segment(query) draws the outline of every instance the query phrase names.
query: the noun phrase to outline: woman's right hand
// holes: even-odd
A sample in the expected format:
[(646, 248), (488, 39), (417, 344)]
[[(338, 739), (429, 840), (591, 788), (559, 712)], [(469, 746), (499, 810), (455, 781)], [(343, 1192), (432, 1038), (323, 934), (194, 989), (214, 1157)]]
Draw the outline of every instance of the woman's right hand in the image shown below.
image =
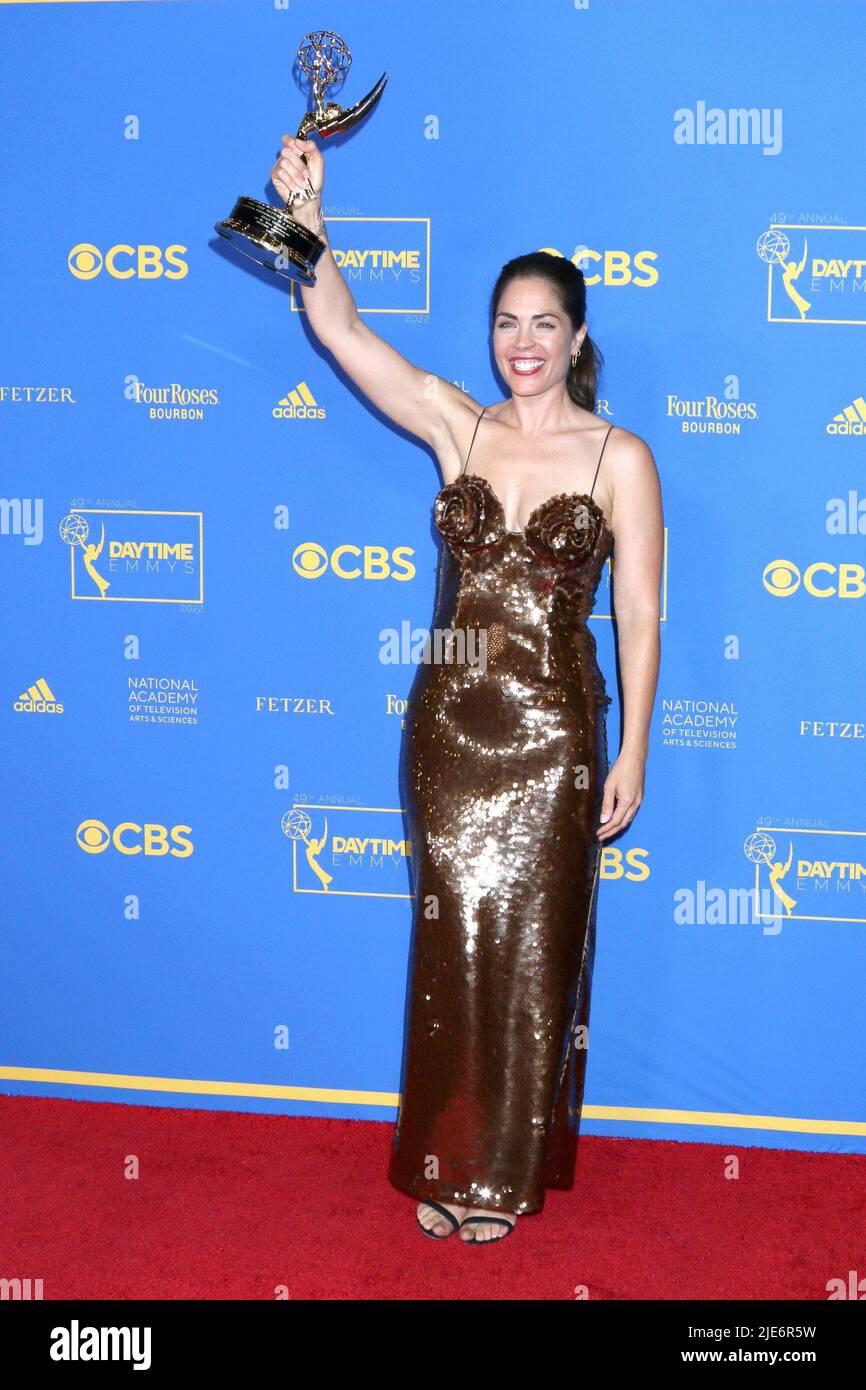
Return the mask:
[[(290, 135), (284, 135), (281, 153), (271, 171), (271, 179), (281, 198), (285, 201), (294, 193), (298, 195), (291, 210), (293, 214), (308, 206), (315, 207), (319, 202), (324, 181), (324, 160), (321, 152), (313, 140), (300, 140)], [(311, 198), (308, 181), (314, 191)], [(306, 162), (300, 157), (304, 154)]]

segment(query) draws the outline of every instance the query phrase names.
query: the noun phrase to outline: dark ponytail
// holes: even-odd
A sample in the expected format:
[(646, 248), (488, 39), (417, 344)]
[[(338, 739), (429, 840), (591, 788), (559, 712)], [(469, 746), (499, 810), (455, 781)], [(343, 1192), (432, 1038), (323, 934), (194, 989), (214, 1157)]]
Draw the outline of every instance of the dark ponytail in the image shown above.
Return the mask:
[[(570, 319), (572, 330), (576, 332), (586, 320), (586, 288), (584, 274), (570, 259), (548, 252), (538, 251), (513, 258), (503, 266), (496, 281), (490, 300), (491, 325), (494, 321), (502, 294), (513, 279), (538, 276), (547, 280), (557, 292), (563, 309)], [(595, 413), (598, 385), (604, 361), (601, 350), (591, 341), (588, 330), (584, 337), (576, 364), (569, 366), (566, 381), (567, 393), (575, 403), (590, 412)]]

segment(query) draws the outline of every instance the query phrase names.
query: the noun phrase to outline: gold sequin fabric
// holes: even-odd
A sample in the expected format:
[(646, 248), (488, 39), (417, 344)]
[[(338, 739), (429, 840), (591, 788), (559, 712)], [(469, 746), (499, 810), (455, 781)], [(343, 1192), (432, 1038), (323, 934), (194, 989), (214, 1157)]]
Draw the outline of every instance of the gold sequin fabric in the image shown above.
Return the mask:
[(483, 477), (464, 473), (435, 499), (434, 520), (442, 539), (434, 623), (437, 629), (467, 633), (465, 654), (482, 652), (481, 633), (489, 634), (486, 659), (422, 664), (414, 680), (405, 723), (401, 779), (410, 832), (415, 896), (399, 1109), (389, 1169), (390, 1182), (413, 1197), (526, 1213), (541, 1210), (546, 1187), (572, 1187), (584, 1086), (600, 848), (595, 835), (608, 765), (606, 710), (610, 703), (587, 621), (613, 538), (600, 506), (585, 494), (559, 494), (534, 510), (523, 532), (509, 532), (497, 493)]

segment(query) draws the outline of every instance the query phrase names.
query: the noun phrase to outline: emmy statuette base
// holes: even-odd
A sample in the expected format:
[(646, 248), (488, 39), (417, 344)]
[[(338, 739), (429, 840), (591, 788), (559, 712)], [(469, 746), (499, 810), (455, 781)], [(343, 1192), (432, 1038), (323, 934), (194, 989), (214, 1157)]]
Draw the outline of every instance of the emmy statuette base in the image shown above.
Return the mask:
[(325, 243), (314, 233), (291, 217), (286, 211), (252, 198), (239, 197), (229, 217), (215, 224), (215, 230), (238, 249), (266, 268), (286, 277), (310, 285), (316, 282), (315, 267), (325, 248)]

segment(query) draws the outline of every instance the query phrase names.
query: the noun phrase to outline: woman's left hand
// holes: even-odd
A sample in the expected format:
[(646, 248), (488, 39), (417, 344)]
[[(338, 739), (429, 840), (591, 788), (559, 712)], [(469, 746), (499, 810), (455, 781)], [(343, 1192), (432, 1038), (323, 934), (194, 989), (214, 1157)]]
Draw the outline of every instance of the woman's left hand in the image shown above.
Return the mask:
[(605, 842), (630, 824), (643, 800), (645, 757), (620, 753), (610, 770), (604, 784), (604, 792), (600, 818), (601, 824), (597, 832), (597, 839)]

